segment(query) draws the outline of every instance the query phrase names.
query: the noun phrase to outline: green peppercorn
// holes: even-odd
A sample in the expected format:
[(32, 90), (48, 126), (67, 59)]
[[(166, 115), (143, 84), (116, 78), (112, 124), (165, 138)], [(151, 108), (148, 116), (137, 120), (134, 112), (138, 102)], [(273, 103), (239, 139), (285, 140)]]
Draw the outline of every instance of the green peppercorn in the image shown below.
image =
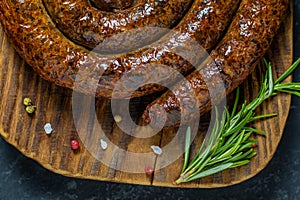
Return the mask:
[(31, 106), (32, 104), (32, 100), (29, 98), (24, 98), (23, 103), (25, 106)]
[(26, 107), (26, 112), (30, 114), (34, 113), (36, 109), (36, 106), (33, 106), (31, 105)]

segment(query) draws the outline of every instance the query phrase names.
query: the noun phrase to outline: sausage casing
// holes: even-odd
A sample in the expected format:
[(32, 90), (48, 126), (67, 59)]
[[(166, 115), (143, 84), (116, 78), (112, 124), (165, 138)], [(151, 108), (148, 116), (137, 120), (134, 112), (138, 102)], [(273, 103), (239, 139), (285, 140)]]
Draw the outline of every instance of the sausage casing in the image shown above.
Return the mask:
[[(149, 105), (143, 115), (143, 118), (148, 122), (152, 121), (152, 124), (161, 123), (162, 119), (160, 113), (161, 111), (155, 109), (159, 106), (152, 107), (157, 104), (168, 113), (167, 118), (166, 125), (180, 125), (180, 119), (192, 120), (194, 115), (182, 109), (182, 104), (192, 104), (185, 107), (190, 107), (197, 106), (202, 114), (211, 109), (211, 103), (209, 87), (220, 84), (224, 85), (227, 95), (231, 92), (240, 84), (244, 81), (251, 72), (256, 63), (264, 54), (269, 47), (276, 32), (279, 28), (289, 4), (289, 0), (243, 0), (225, 36), (219, 44), (211, 53), (211, 58), (215, 61), (203, 66), (186, 77), (186, 81), (182, 81), (178, 83), (172, 88), (173, 92), (169, 91), (164, 94)], [(189, 93), (192, 89), (196, 95), (196, 100), (187, 98)], [(182, 113), (189, 116), (186, 118), (177, 117)], [(221, 95), (218, 100), (222, 100)]]

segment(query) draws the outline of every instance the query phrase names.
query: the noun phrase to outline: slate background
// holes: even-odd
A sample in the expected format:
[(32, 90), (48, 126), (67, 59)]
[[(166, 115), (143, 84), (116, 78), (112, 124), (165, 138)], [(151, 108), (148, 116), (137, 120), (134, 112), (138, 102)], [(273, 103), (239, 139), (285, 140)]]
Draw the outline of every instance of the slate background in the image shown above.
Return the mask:
[[(278, 149), (274, 157), (269, 164), (263, 171), (253, 178), (240, 184), (224, 188), (216, 189), (181, 189), (141, 186), (112, 183), (83, 180), (68, 178), (53, 173), (43, 168), (35, 162), (25, 157), (1, 138), (0, 139), (0, 199), (28, 199), (33, 200), (37, 199), (46, 200), (54, 199), (59, 200), (61, 199), (66, 200), (86, 199), (90, 200), (101, 199), (207, 199), (205, 200), (216, 199), (220, 200), (229, 199), (250, 200), (254, 199), (258, 200), (262, 199), (281, 200), (295, 200), (300, 199), (300, 130), (299, 126), (300, 120), (300, 99), (294, 97), (292, 100), (291, 110), (283, 137)], [(294, 0), (294, 58), (300, 57), (300, 0)], [(300, 67), (293, 76), (296, 81), (300, 81)]]

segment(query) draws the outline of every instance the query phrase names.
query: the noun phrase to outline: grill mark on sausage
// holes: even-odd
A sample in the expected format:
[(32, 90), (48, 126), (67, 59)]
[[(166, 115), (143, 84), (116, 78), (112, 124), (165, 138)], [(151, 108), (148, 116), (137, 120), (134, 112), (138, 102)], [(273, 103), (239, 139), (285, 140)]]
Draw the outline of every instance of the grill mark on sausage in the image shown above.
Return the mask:
[[(91, 52), (77, 45), (70, 41), (63, 35), (59, 32), (47, 14), (41, 0), (25, 0), (22, 3), (14, 0), (2, 0), (0, 7), (0, 18), (8, 36), (9, 36), (17, 51), (25, 61), (35, 69), (44, 79), (54, 82), (58, 85), (64, 87), (73, 88), (74, 84), (75, 78), (80, 87), (76, 88), (79, 92), (95, 94), (94, 88), (95, 84), (90, 77), (98, 77), (98, 75), (103, 73), (97, 86), (96, 96), (102, 96), (110, 98), (116, 82), (129, 70), (143, 71), (144, 65), (149, 63), (172, 64), (172, 67), (180, 72), (186, 72), (194, 66), (187, 64), (181, 64), (187, 62), (179, 56), (171, 53), (172, 48), (177, 46), (184, 45), (186, 41), (179, 40), (176, 36), (183, 35), (195, 40), (207, 50), (211, 49), (217, 42), (230, 20), (228, 16), (233, 14), (238, 3), (236, 0), (216, 1), (210, 1), (206, 4), (199, 0), (194, 2), (190, 10), (174, 30), (176, 34), (171, 33), (160, 40), (154, 45), (125, 54), (107, 57), (96, 53)], [(128, 96), (121, 91), (117, 96), (121, 98), (127, 98), (147, 95), (164, 88), (156, 85), (148, 85), (136, 91)], [(175, 74), (165, 73), (166, 79), (170, 83), (174, 82), (176, 78)], [(80, 77), (76, 76), (79, 69), (84, 71)], [(210, 12), (203, 12), (203, 10), (210, 8)]]
[[(279, 28), (289, 4), (289, 0), (259, 0), (255, 1), (249, 0), (243, 0), (225, 36), (217, 47), (211, 52), (211, 58), (215, 61), (206, 65), (202, 68), (195, 71), (186, 77), (187, 82), (182, 81), (176, 84), (173, 88), (174, 94), (170, 91), (166, 92), (159, 98), (147, 106), (146, 110), (143, 114), (143, 117), (149, 124), (152, 120), (152, 124), (161, 123), (161, 117), (160, 112), (154, 106), (151, 110), (152, 105), (158, 104), (168, 113), (166, 121), (166, 126), (176, 125), (180, 124), (180, 118), (178, 115), (182, 114), (183, 119), (190, 120), (196, 116), (192, 113), (187, 114), (188, 110), (180, 106), (180, 104), (189, 105), (186, 107), (198, 107), (201, 115), (211, 109), (211, 102), (208, 84), (218, 86), (218, 84), (224, 84), (227, 94), (233, 91), (237, 86), (243, 82), (252, 71), (256, 63), (264, 54), (269, 47), (276, 32)], [(196, 95), (196, 99), (186, 99), (190, 90), (194, 91)], [(218, 100), (213, 98), (214, 102), (222, 100), (221, 92)], [(174, 93), (178, 94), (175, 97)], [(220, 74), (221, 79), (218, 78)], [(182, 123), (187, 122), (183, 120)]]

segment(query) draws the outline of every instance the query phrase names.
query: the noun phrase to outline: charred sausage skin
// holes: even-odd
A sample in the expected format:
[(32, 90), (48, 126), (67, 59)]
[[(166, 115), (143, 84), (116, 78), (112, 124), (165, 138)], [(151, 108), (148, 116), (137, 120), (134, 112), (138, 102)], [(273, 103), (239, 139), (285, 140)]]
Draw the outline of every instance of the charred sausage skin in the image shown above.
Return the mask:
[[(198, 106), (201, 115), (211, 109), (211, 102), (208, 84), (215, 86), (217, 91), (218, 84), (224, 85), (227, 95), (243, 82), (252, 71), (257, 61), (263, 56), (270, 45), (275, 34), (279, 28), (282, 20), (283, 20), (289, 4), (289, 0), (243, 0), (225, 36), (216, 48), (211, 53), (211, 57), (215, 63), (210, 63), (200, 67), (188, 76), (186, 77), (186, 81), (182, 81), (173, 86), (173, 92), (169, 91), (164, 94), (159, 98), (147, 106), (147, 108), (142, 117), (149, 123), (151, 120), (153, 124), (160, 123), (162, 120), (160, 111), (156, 109), (153, 105), (157, 104), (167, 112), (166, 126), (180, 125), (180, 111), (183, 115), (190, 115), (186, 118), (192, 120), (194, 115), (182, 109), (181, 105), (190, 103), (189, 107)], [(196, 100), (186, 99), (188, 92), (192, 90), (196, 93)], [(221, 95), (218, 100), (222, 100)]]
[[(64, 87), (73, 88), (75, 79), (80, 86), (76, 89), (80, 92), (102, 96), (110, 98), (116, 82), (129, 70), (143, 70), (144, 65), (150, 63), (159, 63), (164, 65), (168, 65), (184, 74), (194, 67), (188, 63), (178, 55), (171, 53), (173, 47), (182, 45), (185, 42), (175, 36), (182, 34), (195, 40), (206, 49), (209, 50), (215, 45), (225, 29), (238, 4), (237, 0), (215, 1), (195, 1), (190, 10), (181, 21), (173, 30), (178, 34), (174, 36), (173, 34), (166, 36), (153, 45), (125, 54), (107, 57), (91, 52), (67, 39), (56, 27), (48, 16), (41, 0), (24, 0), (23, 2), (12, 0), (1, 0), (0, 9), (0, 17), (2, 24), (15, 47), (17, 51), (26, 62), (31, 66), (45, 79), (54, 82), (58, 85)], [(163, 89), (163, 87), (155, 85), (148, 85), (130, 94), (123, 94), (121, 90), (117, 97), (122, 98), (127, 98), (143, 96)], [(91, 80), (91, 76), (97, 77), (98, 74), (103, 74), (97, 83), (97, 91), (94, 90), (95, 83)], [(176, 81), (176, 77), (172, 74), (166, 73), (167, 81), (171, 83)], [(80, 69), (85, 69), (80, 77), (76, 76)]]

